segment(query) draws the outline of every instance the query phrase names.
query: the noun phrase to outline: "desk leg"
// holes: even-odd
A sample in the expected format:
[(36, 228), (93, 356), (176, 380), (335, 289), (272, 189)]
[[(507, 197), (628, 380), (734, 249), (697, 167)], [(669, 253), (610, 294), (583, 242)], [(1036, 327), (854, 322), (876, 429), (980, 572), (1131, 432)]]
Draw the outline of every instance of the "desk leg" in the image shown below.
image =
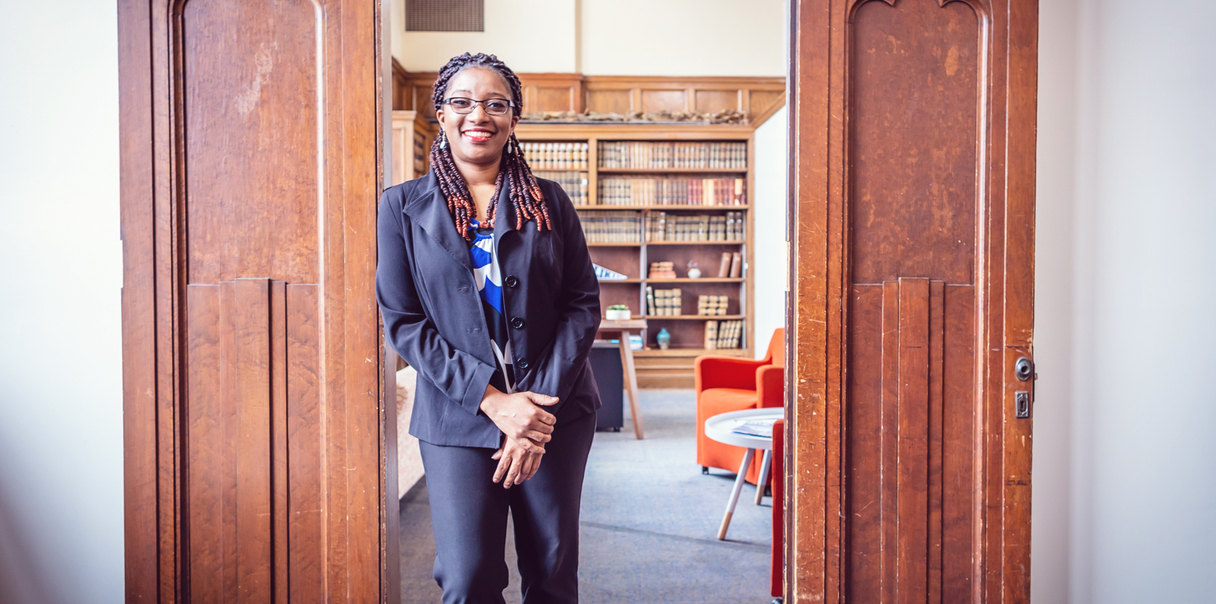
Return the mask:
[(724, 540), (738, 499), (745, 480), (746, 473), (754, 457), (755, 449), (748, 448), (746, 451), (732, 489), (727, 508), (718, 533), (718, 540)]
[(619, 338), (621, 355), (630, 404), (633, 425), (636, 438), (641, 440), (644, 436), (641, 416), (637, 380), (632, 350), (629, 344), (629, 333), (622, 331)]
[(764, 492), (768, 477), (771, 462), (772, 450), (765, 450), (762, 458), (762, 462), (757, 484), (757, 489), (755, 497), (755, 505), (761, 505)]

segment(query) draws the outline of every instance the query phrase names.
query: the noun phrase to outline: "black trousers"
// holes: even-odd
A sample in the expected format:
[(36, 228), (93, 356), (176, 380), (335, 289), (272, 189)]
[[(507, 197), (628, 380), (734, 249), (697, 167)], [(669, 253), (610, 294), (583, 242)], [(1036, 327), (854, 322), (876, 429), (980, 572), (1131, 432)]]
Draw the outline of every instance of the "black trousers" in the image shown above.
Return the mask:
[(507, 490), (491, 481), (498, 462), (492, 459), (493, 449), (441, 446), (420, 442), (428, 491), (437, 553), (433, 576), (443, 591), (443, 604), (501, 604), (508, 581), (505, 548), (508, 509), (513, 521), (524, 604), (573, 604), (578, 602), (579, 511), (585, 467), (594, 435), (596, 415), (592, 412), (556, 427), (536, 476)]

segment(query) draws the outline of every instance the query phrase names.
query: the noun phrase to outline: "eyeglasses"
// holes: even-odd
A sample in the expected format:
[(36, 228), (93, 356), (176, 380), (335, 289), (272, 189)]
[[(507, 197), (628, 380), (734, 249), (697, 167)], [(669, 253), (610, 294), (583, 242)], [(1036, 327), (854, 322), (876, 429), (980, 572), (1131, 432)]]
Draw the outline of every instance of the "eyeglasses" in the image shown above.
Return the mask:
[(478, 100), (462, 97), (451, 97), (446, 100), (445, 104), (451, 106), (452, 110), (459, 114), (468, 114), (473, 111), (476, 105), (480, 103), (487, 114), (496, 116), (505, 114), (515, 105), (513, 101), (502, 99), (496, 99)]

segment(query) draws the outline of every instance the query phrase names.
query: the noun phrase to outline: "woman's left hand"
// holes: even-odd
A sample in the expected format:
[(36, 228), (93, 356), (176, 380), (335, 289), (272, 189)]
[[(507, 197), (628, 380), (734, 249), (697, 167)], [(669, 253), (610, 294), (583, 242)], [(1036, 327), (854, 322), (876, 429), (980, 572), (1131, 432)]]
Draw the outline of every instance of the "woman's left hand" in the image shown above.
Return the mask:
[(492, 459), (500, 461), (493, 476), (493, 482), (497, 483), (502, 481), (505, 489), (521, 483), (533, 477), (539, 468), (544, 451), (535, 453), (525, 450), (521, 444), (509, 437), (504, 437), (503, 445), (492, 455)]

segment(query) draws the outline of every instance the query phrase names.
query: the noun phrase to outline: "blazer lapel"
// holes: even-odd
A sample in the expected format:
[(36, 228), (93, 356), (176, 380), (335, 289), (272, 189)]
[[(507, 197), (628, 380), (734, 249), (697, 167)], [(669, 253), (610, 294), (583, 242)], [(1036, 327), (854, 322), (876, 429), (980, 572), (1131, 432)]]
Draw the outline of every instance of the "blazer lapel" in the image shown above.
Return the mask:
[[(494, 242), (496, 255), (500, 244), (506, 234), (511, 231), (517, 230), (515, 210), (510, 198), (508, 187), (504, 186), (500, 192), (497, 204), (496, 212), (497, 216), (494, 227)], [(501, 262), (502, 256), (499, 256)]]
[(426, 182), (416, 195), (405, 204), (403, 211), (443, 248), (462, 266), (471, 272), (472, 266), (467, 242), (457, 232), (453, 218), (447, 207), (447, 202), (437, 184), (436, 177), (432, 171), (425, 175)]

